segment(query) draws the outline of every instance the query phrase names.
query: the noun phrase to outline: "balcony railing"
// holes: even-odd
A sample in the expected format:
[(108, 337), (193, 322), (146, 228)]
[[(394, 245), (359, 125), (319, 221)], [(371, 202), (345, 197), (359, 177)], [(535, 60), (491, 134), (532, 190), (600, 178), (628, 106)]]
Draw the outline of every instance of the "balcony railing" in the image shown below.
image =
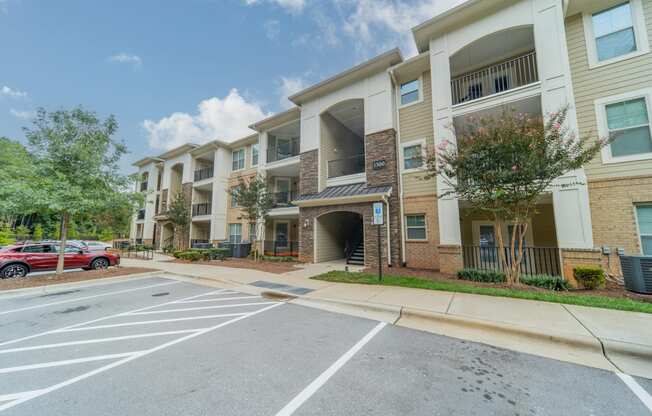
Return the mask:
[(191, 239), (191, 248), (208, 248), (212, 247), (212, 246), (211, 242), (207, 239)]
[(365, 154), (360, 154), (342, 159), (332, 160), (328, 162), (328, 179), (344, 176), (352, 175), (365, 172)]
[(297, 241), (281, 240), (267, 240), (263, 242), (263, 250), (265, 256), (284, 257), (299, 257), (299, 245)]
[[(545, 274), (553, 276), (560, 276), (561, 272), (559, 252), (559, 249), (555, 247), (522, 247), (523, 258), (520, 267), (522, 273), (531, 275), (536, 274)], [(465, 246), (463, 248), (463, 259), (465, 268), (472, 268), (484, 270), (505, 271), (500, 258), (500, 248), (493, 246)], [(513, 259), (511, 255), (511, 249), (508, 247), (504, 247), (504, 254), (508, 264), (512, 264)]]
[(299, 155), (300, 151), (300, 147), (299, 142), (295, 140), (288, 144), (281, 145), (271, 146), (267, 149), (267, 163), (278, 161), (293, 157)]
[(492, 65), (476, 71), (467, 73), (452, 79), (451, 84), (452, 96), (454, 105), (474, 100), (531, 84), (539, 81), (537, 65), (536, 53), (534, 51), (527, 54), (496, 64)]
[(144, 220), (145, 218), (145, 209), (140, 209), (137, 214), (137, 220)]
[(192, 207), (192, 217), (199, 216), (211, 215), (211, 203), (199, 203), (197, 204), (193, 204)]
[(287, 191), (283, 192), (279, 192), (273, 193), (271, 195), (274, 202), (274, 207), (288, 207), (293, 206), (292, 201), (296, 199), (297, 195), (295, 191)]
[(212, 178), (214, 173), (213, 167), (211, 166), (212, 167), (207, 167), (198, 169), (194, 171), (194, 181), (196, 182), (207, 179)]

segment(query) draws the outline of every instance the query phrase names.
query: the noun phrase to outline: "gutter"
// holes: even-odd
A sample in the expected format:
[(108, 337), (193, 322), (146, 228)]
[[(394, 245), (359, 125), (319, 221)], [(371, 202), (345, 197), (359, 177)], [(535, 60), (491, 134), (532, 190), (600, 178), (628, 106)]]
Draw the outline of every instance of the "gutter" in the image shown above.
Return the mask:
[[(404, 229), (405, 229), (404, 206), (403, 176), (401, 172), (400, 163), (401, 163), (400, 158), (400, 112), (396, 101), (397, 99), (395, 94), (394, 99), (394, 104), (397, 130), (395, 138), (397, 155), (397, 162), (396, 167), (399, 180), (399, 216), (401, 247), (401, 264), (404, 268), (406, 265), (406, 245)], [(396, 91), (396, 86), (398, 85), (393, 68), (388, 71), (394, 84), (393, 90)]]

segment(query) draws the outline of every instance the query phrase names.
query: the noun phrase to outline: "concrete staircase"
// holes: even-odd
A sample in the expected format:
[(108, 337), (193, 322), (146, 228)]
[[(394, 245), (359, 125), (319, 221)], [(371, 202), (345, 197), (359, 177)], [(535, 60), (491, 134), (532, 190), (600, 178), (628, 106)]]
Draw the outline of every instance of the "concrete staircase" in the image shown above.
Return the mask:
[(347, 260), (347, 264), (364, 266), (364, 242), (360, 242), (354, 250)]

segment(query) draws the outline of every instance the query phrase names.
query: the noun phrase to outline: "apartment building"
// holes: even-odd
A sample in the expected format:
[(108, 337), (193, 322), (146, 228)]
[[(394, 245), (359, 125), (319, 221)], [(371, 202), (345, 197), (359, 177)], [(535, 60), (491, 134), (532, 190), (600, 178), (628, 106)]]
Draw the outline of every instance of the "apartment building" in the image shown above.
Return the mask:
[[(443, 178), (425, 179), (424, 156), (444, 140), (455, 144), (455, 129), (464, 128), (469, 119), (502, 112), (507, 109), (543, 117), (568, 105), (568, 127), (581, 133), (615, 138), (612, 144), (584, 168), (564, 175), (541, 199), (526, 236), (526, 266), (531, 273), (568, 274), (577, 263), (610, 265), (615, 252), (652, 254), (652, 142), (650, 136), (652, 73), (648, 39), (652, 34), (652, 0), (468, 0), (412, 29), (419, 54), (405, 61), (396, 48), (288, 97), (297, 106), (249, 126), (256, 134), (231, 144), (217, 142), (199, 147), (189, 145), (137, 163), (147, 183), (156, 183), (158, 169), (164, 169), (160, 199), (169, 201), (169, 189), (192, 190), (193, 205), (212, 201), (211, 217), (194, 218), (188, 241), (240, 241), (254, 239), (225, 190), (237, 186), (240, 177), (264, 176), (275, 202), (259, 236), (267, 255), (294, 255), (306, 262), (345, 261), (370, 266), (378, 262), (377, 226), (372, 225), (372, 203), (382, 202), (386, 219), (381, 229), (381, 255), (386, 265), (436, 269), (450, 274), (463, 267), (485, 266), (498, 259), (487, 249), (495, 246), (498, 233), (509, 234), (511, 225), (499, 230), (466, 201), (443, 195), (447, 191)], [(222, 169), (207, 183), (197, 185), (189, 172), (187, 178), (192, 183), (184, 188), (184, 172), (169, 170), (183, 162), (196, 171), (218, 165), (218, 152)], [(153, 227), (147, 208), (132, 230), (135, 236), (151, 236)]]

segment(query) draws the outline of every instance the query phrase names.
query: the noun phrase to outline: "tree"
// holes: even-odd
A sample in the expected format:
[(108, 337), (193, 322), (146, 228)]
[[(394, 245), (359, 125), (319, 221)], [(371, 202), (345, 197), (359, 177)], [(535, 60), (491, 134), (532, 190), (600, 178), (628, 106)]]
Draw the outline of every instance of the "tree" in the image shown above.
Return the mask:
[[(494, 221), (502, 270), (506, 271), (508, 284), (519, 284), (520, 266), (524, 254), (523, 245), (529, 221), (536, 212), (536, 203), (540, 196), (555, 186), (565, 187), (575, 184), (569, 183), (557, 184), (554, 180), (569, 172), (580, 168), (592, 159), (608, 141), (604, 140), (595, 140), (591, 137), (577, 137), (566, 125), (568, 109), (564, 108), (559, 112), (550, 114), (546, 122), (540, 117), (506, 111), (501, 115), (468, 120), (468, 127), (462, 131), (456, 131), (457, 147), (444, 140), (427, 158), (428, 177), (441, 175), (448, 190), (441, 193), (440, 198), (450, 195), (469, 202), (476, 209), (490, 214)], [(508, 258), (501, 230), (505, 224), (513, 225), (510, 237)]]
[(32, 212), (32, 201), (39, 198), (43, 191), (40, 186), (39, 179), (35, 171), (33, 158), (21, 143), (0, 136), (0, 222), (13, 224), (16, 217), (26, 212)]
[(188, 207), (188, 202), (183, 192), (179, 192), (173, 199), (168, 207), (167, 215), (170, 222), (173, 226), (173, 236), (174, 240), (173, 245), (177, 248), (185, 248), (185, 243), (181, 242), (185, 240), (182, 237), (185, 233), (190, 221), (190, 213)]
[[(242, 218), (249, 223), (249, 227), (253, 227), (256, 241), (258, 241), (260, 234), (260, 230), (269, 212), (273, 208), (274, 202), (272, 195), (268, 192), (265, 179), (259, 176), (256, 176), (247, 181), (240, 177), (238, 186), (228, 191), (234, 197), (239, 207), (241, 208)], [(254, 255), (257, 259), (258, 252), (255, 250)]]
[(35, 241), (39, 241), (43, 240), (44, 232), (42, 225), (39, 223), (38, 223), (34, 225), (33, 238)]
[(39, 109), (31, 127), (24, 129), (29, 144), (28, 148), (34, 160), (35, 171), (41, 191), (33, 201), (34, 208), (50, 211), (58, 215), (61, 240), (57, 272), (62, 274), (64, 266), (64, 253), (71, 217), (75, 215), (101, 210), (127, 190), (128, 178), (121, 174), (118, 165), (121, 157), (126, 151), (124, 144), (114, 138), (118, 127), (117, 121), (112, 115), (101, 121), (96, 114), (79, 107), (71, 110), (61, 110), (48, 113), (43, 109)]
[(31, 232), (30, 234), (30, 229), (26, 226), (22, 225), (15, 227), (15, 231), (16, 239), (19, 241), (25, 241), (29, 239)]
[(14, 243), (16, 241), (12, 238), (12, 234), (11, 229), (7, 223), (1, 223), (0, 221), (0, 246), (10, 245)]

